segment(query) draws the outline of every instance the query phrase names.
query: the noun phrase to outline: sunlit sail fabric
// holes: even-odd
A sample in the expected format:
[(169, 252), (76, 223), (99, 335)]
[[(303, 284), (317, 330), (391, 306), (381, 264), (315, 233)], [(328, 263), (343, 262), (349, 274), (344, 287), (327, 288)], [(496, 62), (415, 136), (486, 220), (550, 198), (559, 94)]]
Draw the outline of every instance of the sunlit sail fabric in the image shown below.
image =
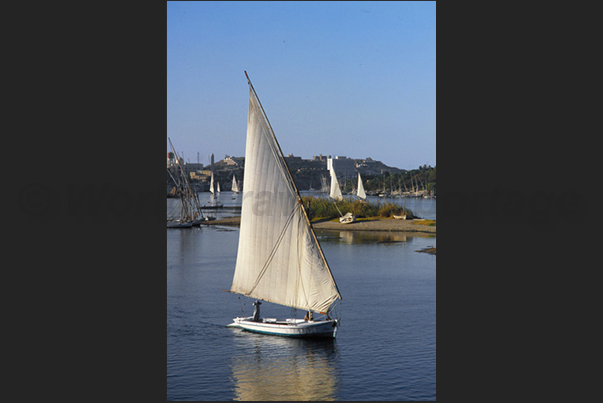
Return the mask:
[(310, 226), (275, 139), (251, 86), (248, 121), (240, 233), (236, 266), (231, 291), (255, 298), (300, 309), (325, 312), (337, 298), (341, 298), (334, 280)]
[(366, 199), (366, 195), (362, 182), (361, 177), (359, 172), (358, 174), (358, 181), (357, 192), (357, 196), (362, 199)]
[(330, 172), (331, 176), (331, 180), (330, 197), (336, 200), (337, 200), (341, 201), (343, 198), (337, 179), (334, 169), (331, 169)]

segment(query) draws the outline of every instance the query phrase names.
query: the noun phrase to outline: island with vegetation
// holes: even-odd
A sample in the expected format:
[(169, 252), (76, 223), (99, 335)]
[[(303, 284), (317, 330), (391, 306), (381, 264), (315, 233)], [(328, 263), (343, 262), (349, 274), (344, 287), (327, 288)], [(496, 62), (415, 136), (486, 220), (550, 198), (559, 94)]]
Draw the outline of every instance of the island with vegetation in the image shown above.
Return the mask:
[[(312, 225), (315, 229), (326, 230), (355, 231), (389, 231), (423, 233), (430, 236), (435, 236), (436, 230), (436, 220), (423, 219), (415, 216), (412, 211), (394, 203), (371, 202), (358, 200), (354, 200), (350, 197), (336, 203), (331, 199), (303, 195), (302, 200), (306, 209), (309, 213)], [(240, 226), (240, 216), (204, 222), (205, 225), (219, 225)], [(353, 213), (356, 217), (356, 222), (345, 224), (339, 223), (340, 212), (345, 215), (348, 211)], [(406, 214), (406, 219), (395, 219), (394, 215), (400, 216)]]
[(388, 202), (383, 203), (379, 202), (375, 203), (351, 197), (346, 197), (341, 201), (336, 202), (329, 198), (325, 198), (309, 196), (302, 196), (302, 200), (312, 222), (322, 221), (336, 219), (340, 218), (340, 213), (344, 214), (350, 212), (356, 216), (356, 220), (382, 218), (391, 218), (395, 215), (399, 216), (406, 215), (406, 219), (410, 220), (416, 218), (412, 211), (394, 203)]

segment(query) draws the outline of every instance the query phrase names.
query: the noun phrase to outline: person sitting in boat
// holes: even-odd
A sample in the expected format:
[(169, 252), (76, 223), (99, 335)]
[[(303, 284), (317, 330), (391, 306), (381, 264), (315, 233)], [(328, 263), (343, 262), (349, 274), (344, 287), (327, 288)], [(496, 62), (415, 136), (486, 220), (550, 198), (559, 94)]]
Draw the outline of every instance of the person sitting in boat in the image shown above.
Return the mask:
[(252, 305), (254, 306), (253, 321), (256, 322), (260, 322), (260, 308), (261, 302), (258, 300), (256, 300)]
[(306, 321), (312, 321), (313, 319), (313, 315), (312, 311), (308, 311), (305, 316), (304, 319)]

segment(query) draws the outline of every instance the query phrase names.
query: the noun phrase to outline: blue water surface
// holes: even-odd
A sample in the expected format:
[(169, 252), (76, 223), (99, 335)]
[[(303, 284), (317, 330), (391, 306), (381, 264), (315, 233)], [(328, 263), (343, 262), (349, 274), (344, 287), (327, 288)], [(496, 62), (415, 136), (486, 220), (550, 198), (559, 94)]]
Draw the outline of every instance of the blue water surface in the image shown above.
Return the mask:
[[(235, 316), (252, 315), (252, 301), (221, 290), (230, 288), (236, 260), (239, 230), (231, 227), (203, 227), (186, 229), (167, 229), (167, 399), (171, 401), (184, 400), (436, 400), (436, 256), (416, 251), (436, 244), (436, 236), (421, 236), (416, 233), (366, 233), (343, 231), (316, 232), (343, 298), (341, 312), (342, 323), (335, 340), (303, 340), (261, 335), (226, 327)], [(282, 317), (291, 314), (292, 309), (265, 302), (262, 306), (262, 317)]]

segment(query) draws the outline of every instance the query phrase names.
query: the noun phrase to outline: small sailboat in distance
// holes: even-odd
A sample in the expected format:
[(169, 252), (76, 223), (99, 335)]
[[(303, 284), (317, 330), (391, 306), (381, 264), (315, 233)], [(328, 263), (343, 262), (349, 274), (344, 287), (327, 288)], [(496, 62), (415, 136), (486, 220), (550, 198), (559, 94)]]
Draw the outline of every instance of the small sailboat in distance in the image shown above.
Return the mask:
[(210, 190), (211, 194), (210, 201), (207, 201), (207, 205), (202, 208), (207, 209), (214, 209), (218, 208), (223, 207), (222, 203), (216, 200), (216, 199), (219, 194), (219, 189), (218, 191), (218, 195), (216, 195), (214, 188), (214, 174), (212, 170), (211, 174), (210, 187), (209, 191)]
[[(334, 318), (336, 305), (341, 296), (304, 207), (302, 201), (270, 124), (246, 72), (250, 90), (242, 206), (239, 241), (236, 265), (230, 292), (256, 299), (254, 316), (234, 318), (229, 327), (237, 327), (251, 332), (293, 337), (320, 337), (335, 338), (340, 322), (339, 318)], [(305, 319), (291, 318), (287, 319), (265, 318), (260, 316), (260, 300), (307, 311)], [(314, 318), (314, 313), (322, 314), (325, 318)]]
[(365, 200), (366, 200), (366, 195), (361, 178), (360, 172), (358, 172), (358, 178), (357, 195), (360, 199)]
[(237, 196), (236, 196), (240, 191), (235, 175), (233, 174), (232, 190), (233, 192), (232, 199), (235, 200)]
[(356, 217), (352, 212), (348, 212), (344, 215), (342, 214), (337, 205), (336, 201), (342, 201), (343, 199), (342, 193), (337, 179), (336, 174), (331, 161), (328, 165), (331, 177), (330, 197), (333, 201), (338, 212), (339, 212), (340, 216), (339, 220), (341, 224), (345, 224), (352, 223), (356, 221)]
[(330, 195), (331, 198), (338, 201), (342, 201), (343, 199), (342, 193), (336, 176), (335, 172), (333, 168), (331, 168), (330, 172), (331, 176), (331, 180)]
[(236, 178), (233, 173), (233, 177), (232, 190), (235, 194), (238, 194), (240, 191)]

